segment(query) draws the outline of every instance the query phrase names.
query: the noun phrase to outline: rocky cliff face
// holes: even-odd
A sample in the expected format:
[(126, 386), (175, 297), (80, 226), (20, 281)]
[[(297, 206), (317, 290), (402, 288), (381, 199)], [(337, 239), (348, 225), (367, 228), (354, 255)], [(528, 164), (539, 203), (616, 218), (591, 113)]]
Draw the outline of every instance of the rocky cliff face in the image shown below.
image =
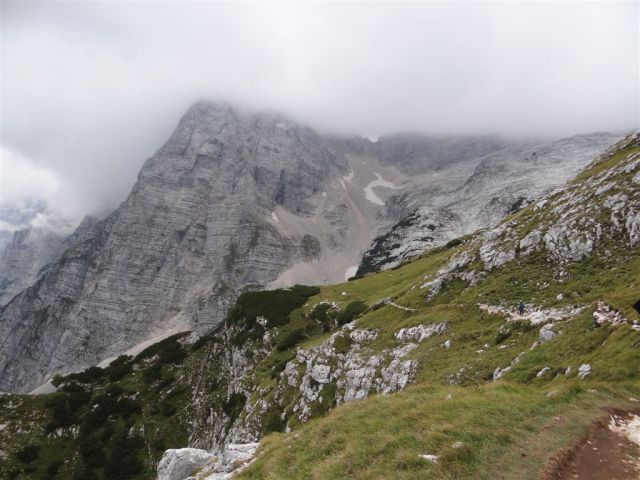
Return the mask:
[(146, 162), (128, 199), (112, 214), (65, 254), (40, 280), (3, 308), (0, 330), (3, 345), (0, 354), (0, 389), (28, 389), (42, 382), (52, 372), (82, 367), (121, 352), (138, 342), (172, 327), (205, 331), (219, 322), (239, 290), (265, 285), (293, 262), (314, 260), (320, 253), (318, 239), (303, 232), (285, 235), (276, 228), (271, 213), (277, 206), (304, 218), (314, 211), (310, 198), (319, 191), (324, 180), (333, 173), (347, 169), (343, 160), (315, 132), (280, 118), (264, 116), (245, 116), (224, 105), (201, 103), (191, 108), (167, 143)]
[[(428, 248), (440, 246), (458, 237), (469, 234), (478, 229), (496, 224), (507, 215), (515, 212), (562, 185), (619, 138), (614, 135), (602, 133), (588, 135), (581, 135), (552, 142), (521, 145), (511, 145), (492, 143), (479, 143), (476, 147), (479, 152), (491, 152), (460, 164), (448, 163), (431, 173), (442, 185), (434, 185), (433, 181), (422, 186), (395, 194), (388, 202), (389, 218), (398, 215), (401, 219), (390, 230), (377, 237), (370, 248), (364, 255), (358, 270), (358, 275), (395, 266), (423, 252)], [(409, 172), (420, 172), (414, 159), (422, 157), (413, 151), (408, 159), (398, 164)], [(463, 157), (471, 157), (467, 150), (458, 145), (453, 147)], [(449, 181), (447, 169), (453, 169), (458, 181)], [(425, 156), (430, 151), (425, 148)], [(489, 151), (492, 147), (498, 151)]]
[[(521, 176), (521, 171), (537, 172), (552, 163), (531, 161), (525, 154), (519, 161), (529, 167), (511, 167), (506, 144), (491, 140), (441, 140), (395, 137), (375, 143), (362, 139), (339, 139), (322, 136), (280, 115), (242, 113), (225, 104), (200, 102), (188, 111), (167, 143), (146, 161), (131, 193), (115, 212), (94, 227), (0, 311), (0, 390), (27, 391), (39, 385), (53, 374), (80, 369), (121, 353), (139, 343), (170, 331), (191, 330), (203, 333), (220, 324), (231, 303), (243, 290), (291, 285), (335, 283), (353, 275), (374, 237), (407, 215), (418, 213), (418, 223), (424, 220), (425, 205), (433, 215), (415, 247), (415, 252), (498, 218), (515, 203), (540, 193), (557, 175)], [(555, 150), (543, 158), (568, 163), (567, 171), (575, 171), (585, 155), (604, 146), (610, 136), (589, 136), (576, 161), (571, 139), (565, 151)], [(466, 205), (499, 204), (486, 216), (477, 215), (481, 209), (461, 212)], [(482, 201), (474, 201), (473, 193), (483, 191)], [(481, 184), (486, 170), (491, 188)], [(459, 207), (446, 209), (453, 201)], [(532, 155), (539, 147), (528, 147)]]
[(13, 233), (12, 240), (7, 243), (0, 256), (0, 305), (5, 305), (17, 294), (34, 283), (46, 267), (60, 258), (61, 254), (73, 245), (96, 224), (96, 220), (91, 217), (86, 217), (70, 236), (60, 231), (44, 227), (30, 227), (19, 230)]

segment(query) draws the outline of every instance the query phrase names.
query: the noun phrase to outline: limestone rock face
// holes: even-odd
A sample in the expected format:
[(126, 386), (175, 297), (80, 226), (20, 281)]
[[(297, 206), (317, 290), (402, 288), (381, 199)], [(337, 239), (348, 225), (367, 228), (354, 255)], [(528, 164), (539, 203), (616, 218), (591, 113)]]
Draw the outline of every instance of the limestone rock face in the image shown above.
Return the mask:
[(212, 454), (204, 450), (192, 448), (184, 448), (180, 449), (172, 449), (166, 450), (157, 467), (157, 480), (184, 480), (192, 473), (205, 465), (215, 458)]
[(15, 231), (11, 240), (4, 247), (0, 256), (0, 306), (6, 304), (18, 293), (35, 282), (43, 269), (60, 257), (63, 252), (74, 244), (87, 232), (91, 229), (97, 221), (91, 217), (86, 217), (70, 236), (63, 231), (44, 227), (30, 227)]
[(133, 190), (122, 205), (68, 250), (35, 284), (15, 297), (0, 313), (0, 390), (25, 391), (40, 384), (54, 373), (75, 370), (97, 363), (170, 328), (206, 331), (219, 323), (240, 290), (265, 286), (293, 263), (316, 261), (321, 253), (321, 241), (304, 227), (293, 231), (280, 227), (271, 214), (277, 208), (291, 217), (307, 219), (315, 210), (318, 195), (328, 178), (346, 172), (344, 156), (339, 156), (327, 141), (310, 130), (277, 116), (241, 114), (224, 104), (198, 103), (188, 111), (167, 143), (144, 164)]
[[(383, 158), (391, 160), (391, 151), (397, 155), (394, 165), (422, 178), (412, 184), (415, 188), (394, 193), (387, 203), (388, 218), (399, 216), (400, 220), (387, 231), (375, 238), (370, 248), (364, 255), (358, 270), (361, 274), (393, 267), (431, 248), (441, 246), (454, 239), (471, 233), (478, 229), (495, 225), (507, 215), (520, 209), (561, 186), (620, 137), (614, 135), (597, 133), (576, 136), (551, 142), (522, 145), (485, 141), (475, 145), (475, 155), (470, 155), (474, 148), (472, 143), (448, 145), (463, 161), (438, 161), (438, 155), (447, 160), (450, 154), (426, 141), (416, 142), (403, 148), (394, 140), (394, 148), (383, 149)], [(574, 256), (579, 256), (589, 248), (589, 244), (575, 244)], [(498, 263), (507, 261), (506, 253), (494, 258)], [(629, 222), (636, 226), (638, 220), (630, 217)]]

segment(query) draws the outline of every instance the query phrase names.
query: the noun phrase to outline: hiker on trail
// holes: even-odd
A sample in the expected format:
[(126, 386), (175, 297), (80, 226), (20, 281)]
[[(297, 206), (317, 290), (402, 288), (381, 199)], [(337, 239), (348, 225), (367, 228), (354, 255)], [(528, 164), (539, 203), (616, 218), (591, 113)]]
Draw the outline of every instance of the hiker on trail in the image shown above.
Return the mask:
[(523, 315), (525, 310), (525, 305), (522, 301), (519, 303), (518, 310), (520, 315)]

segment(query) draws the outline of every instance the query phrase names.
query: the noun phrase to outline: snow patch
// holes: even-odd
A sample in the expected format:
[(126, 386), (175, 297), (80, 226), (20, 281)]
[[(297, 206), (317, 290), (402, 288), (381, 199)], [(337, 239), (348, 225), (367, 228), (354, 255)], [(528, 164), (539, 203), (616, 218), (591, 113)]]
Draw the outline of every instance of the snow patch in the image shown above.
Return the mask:
[(272, 212), (271, 214), (271, 218), (277, 223), (279, 223), (279, 220), (275, 212)]
[(369, 201), (373, 203), (381, 206), (385, 205), (384, 201), (377, 196), (373, 190), (374, 187), (381, 187), (394, 189), (398, 188), (392, 183), (383, 179), (379, 173), (373, 172), (377, 179), (371, 182), (364, 188), (365, 196)]
[(347, 280), (355, 275), (358, 269), (358, 265), (354, 265), (356, 266), (352, 266), (348, 267), (345, 273), (345, 280)]

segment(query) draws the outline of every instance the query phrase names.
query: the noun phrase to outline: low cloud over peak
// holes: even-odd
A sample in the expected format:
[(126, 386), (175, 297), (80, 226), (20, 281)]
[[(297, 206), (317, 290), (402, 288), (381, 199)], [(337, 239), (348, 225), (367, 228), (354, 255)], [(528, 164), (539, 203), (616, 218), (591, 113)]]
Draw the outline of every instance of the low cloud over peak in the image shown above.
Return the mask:
[[(188, 106), (198, 98), (223, 98), (247, 108), (281, 111), (326, 132), (376, 136), (403, 131), (458, 135), (544, 136), (558, 137), (598, 130), (621, 131), (639, 127), (638, 3), (589, 3), (377, 3), (239, 4), (187, 2), (31, 3), (6, 1), (2, 3), (2, 82), (1, 129), (3, 190), (18, 161), (56, 179), (58, 194), (47, 194), (46, 201), (74, 216), (116, 206), (127, 194), (144, 159), (163, 144)], [(42, 192), (40, 172), (32, 182), (15, 183), (25, 199)]]

